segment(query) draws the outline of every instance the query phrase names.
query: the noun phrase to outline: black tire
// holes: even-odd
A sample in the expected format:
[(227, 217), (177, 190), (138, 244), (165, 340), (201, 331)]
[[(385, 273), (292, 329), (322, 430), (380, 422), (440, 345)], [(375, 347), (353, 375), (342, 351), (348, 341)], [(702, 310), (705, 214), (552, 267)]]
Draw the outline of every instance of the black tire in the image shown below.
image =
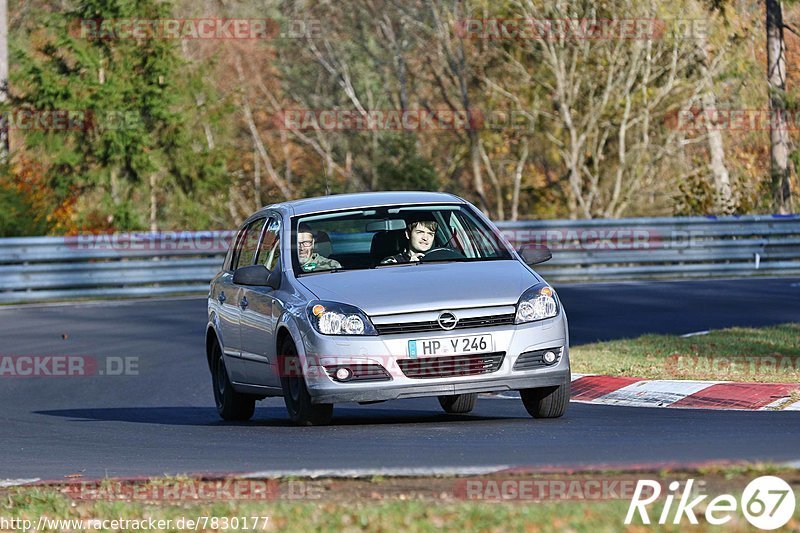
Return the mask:
[(219, 344), (215, 343), (213, 348), (211, 369), (215, 402), (219, 416), (226, 421), (246, 421), (253, 417), (255, 406), (255, 397), (237, 392), (234, 390), (229, 378)]
[(562, 416), (566, 411), (569, 404), (571, 388), (571, 382), (568, 376), (565, 382), (556, 387), (551, 387), (520, 390), (520, 394), (523, 404), (530, 415), (535, 418), (557, 418)]
[(477, 398), (477, 393), (469, 393), (465, 394), (461, 394), (445, 396), (438, 396), (439, 403), (445, 412), (451, 414), (463, 414), (471, 412), (475, 406)]
[[(280, 351), (283, 360), (281, 365), (281, 369), (294, 369), (294, 373), (286, 370), (281, 372), (281, 382), (284, 400), (290, 418), (297, 425), (309, 426), (326, 425), (330, 423), (333, 413), (333, 404), (313, 404), (302, 373), (295, 345), (289, 338), (283, 344)], [(284, 375), (288, 373), (295, 375)]]

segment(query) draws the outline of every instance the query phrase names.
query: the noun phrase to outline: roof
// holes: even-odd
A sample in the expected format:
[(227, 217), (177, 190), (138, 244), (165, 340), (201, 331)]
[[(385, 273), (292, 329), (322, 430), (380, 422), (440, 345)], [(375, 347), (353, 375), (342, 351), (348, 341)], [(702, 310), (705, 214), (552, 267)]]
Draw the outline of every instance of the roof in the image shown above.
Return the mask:
[(447, 193), (420, 191), (392, 191), (390, 192), (373, 192), (331, 195), (309, 198), (283, 202), (267, 206), (262, 209), (288, 208), (292, 210), (295, 215), (302, 215), (324, 211), (364, 208), (388, 205), (416, 204), (465, 203), (462, 199), (454, 195)]

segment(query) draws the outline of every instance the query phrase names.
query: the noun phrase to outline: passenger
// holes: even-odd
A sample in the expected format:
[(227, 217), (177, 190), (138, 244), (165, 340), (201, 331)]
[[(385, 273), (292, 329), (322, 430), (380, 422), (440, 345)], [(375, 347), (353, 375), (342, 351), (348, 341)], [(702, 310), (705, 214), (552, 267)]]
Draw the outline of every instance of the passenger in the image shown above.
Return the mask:
[(298, 227), (298, 255), (301, 265), (302, 271), (309, 272), (320, 270), (328, 270), (341, 268), (341, 264), (337, 261), (324, 257), (315, 251), (315, 240), (313, 231), (307, 224), (300, 224)]
[(408, 249), (396, 255), (384, 258), (380, 264), (387, 264), (418, 261), (432, 248), (438, 224), (432, 220), (424, 220), (408, 222), (405, 234), (408, 240)]

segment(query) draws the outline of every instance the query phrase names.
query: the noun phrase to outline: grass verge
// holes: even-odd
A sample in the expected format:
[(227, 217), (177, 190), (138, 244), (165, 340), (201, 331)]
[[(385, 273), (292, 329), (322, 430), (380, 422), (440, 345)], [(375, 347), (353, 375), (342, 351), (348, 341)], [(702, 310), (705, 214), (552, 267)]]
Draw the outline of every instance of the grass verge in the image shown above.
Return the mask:
[(572, 372), (658, 379), (683, 379), (800, 383), (800, 323), (790, 323), (762, 328), (732, 328), (712, 331), (705, 335), (698, 335), (686, 338), (669, 335), (645, 335), (637, 338), (595, 343), (572, 347), (570, 353)]
[[(78, 530), (77, 525), (57, 524), (51, 520), (172, 520), (158, 528), (114, 527), (108, 523), (104, 530), (215, 531), (420, 531), (577, 531), (679, 531), (689, 525), (685, 517), (681, 525), (644, 525), (638, 518), (628, 527), (623, 524), (637, 479), (654, 479), (664, 487), (677, 479), (684, 487), (688, 479), (694, 479), (696, 491), (692, 495), (707, 494), (706, 502), (718, 494), (729, 493), (740, 499), (742, 489), (752, 480), (763, 475), (776, 475), (788, 482), (800, 498), (800, 471), (773, 465), (710, 466), (701, 470), (684, 471), (559, 473), (451, 478), (310, 479), (249, 480), (250, 483), (272, 483), (268, 501), (229, 500), (225, 501), (199, 501), (186, 498), (186, 492), (175, 492), (177, 486), (187, 486), (203, 481), (189, 478), (163, 478), (149, 481), (127, 482), (105, 480), (98, 486), (105, 491), (94, 499), (67, 486), (16, 487), (0, 491), (0, 521), (28, 520), (39, 526), (41, 517), (48, 517), (50, 526), (39, 530)], [(523, 497), (518, 491), (521, 483), (542, 482), (547, 489), (542, 498)], [(731, 531), (753, 530), (741, 512), (734, 512), (725, 529)], [(705, 508), (702, 503), (695, 508), (701, 525), (692, 527), (693, 532), (717, 530), (702, 519)], [(666, 503), (664, 490), (661, 499), (648, 508), (652, 520), (657, 521)], [(610, 490), (595, 498), (586, 488), (605, 481)], [(463, 486), (470, 481), (480, 482), (479, 496), (467, 496)], [(782, 530), (791, 531), (800, 529), (800, 517), (796, 516)], [(184, 497), (179, 501), (166, 501), (165, 494), (180, 494)], [(499, 489), (507, 498), (498, 497), (497, 488), (505, 484), (512, 489)], [(114, 492), (127, 497), (126, 501), (114, 501)], [(147, 499), (154, 494), (160, 495), (162, 501)], [(187, 528), (190, 519), (199, 525)], [(568, 489), (553, 492), (559, 485)]]

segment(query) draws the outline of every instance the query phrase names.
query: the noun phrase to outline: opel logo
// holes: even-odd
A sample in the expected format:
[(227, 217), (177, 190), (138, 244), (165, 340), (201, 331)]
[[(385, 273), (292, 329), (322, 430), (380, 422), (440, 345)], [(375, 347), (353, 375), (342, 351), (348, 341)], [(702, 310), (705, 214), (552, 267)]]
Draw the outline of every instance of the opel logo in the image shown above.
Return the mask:
[(439, 316), (437, 321), (441, 328), (445, 330), (451, 330), (455, 328), (458, 322), (458, 318), (451, 312), (447, 311), (443, 311)]

